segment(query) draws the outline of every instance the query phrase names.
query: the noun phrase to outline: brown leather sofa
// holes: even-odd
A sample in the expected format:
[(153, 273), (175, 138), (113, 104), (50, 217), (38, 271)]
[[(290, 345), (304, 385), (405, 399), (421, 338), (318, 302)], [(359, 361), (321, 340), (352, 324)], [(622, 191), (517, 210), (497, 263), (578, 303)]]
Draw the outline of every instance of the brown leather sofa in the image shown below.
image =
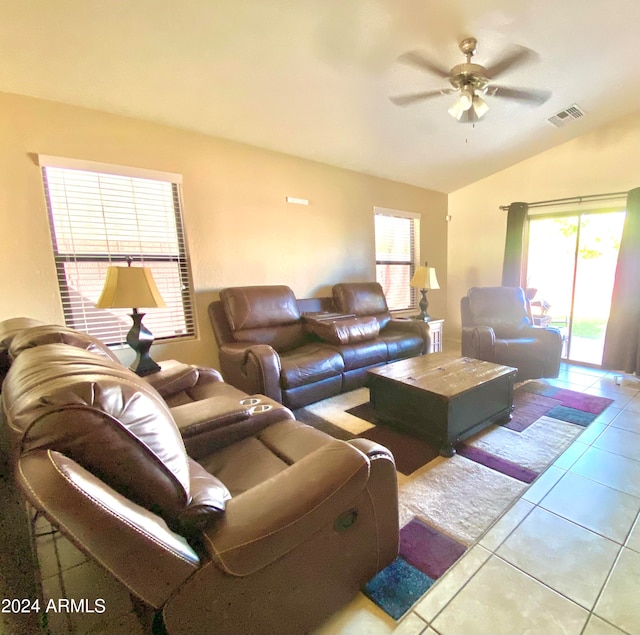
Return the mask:
[(290, 410), (262, 395), (246, 395), (240, 400), (213, 397), (170, 408), (151, 384), (113, 360), (67, 344), (52, 343), (22, 350), (9, 369), (2, 393), (2, 411), (16, 449), (16, 481), (31, 506), (159, 616), (168, 635), (307, 633), (348, 601), (372, 576), (396, 557), (398, 546), (397, 472), (387, 449), (367, 440), (339, 441), (295, 420)]
[[(343, 283), (333, 286), (333, 298), (297, 299), (290, 288), (284, 285), (233, 287), (222, 290), (218, 301), (209, 304), (209, 315), (219, 349), (220, 366), (225, 380), (246, 392), (261, 393), (293, 409), (366, 385), (367, 369), (386, 363), (423, 354), (429, 349), (428, 332), (410, 320), (392, 319), (381, 286), (377, 283)], [(341, 318), (331, 314), (349, 315)]]
[(529, 303), (522, 288), (512, 287), (472, 287), (461, 301), (462, 345), (462, 355), (517, 368), (517, 381), (544, 377), (549, 378), (558, 377), (562, 348), (562, 337), (557, 328), (534, 326)]

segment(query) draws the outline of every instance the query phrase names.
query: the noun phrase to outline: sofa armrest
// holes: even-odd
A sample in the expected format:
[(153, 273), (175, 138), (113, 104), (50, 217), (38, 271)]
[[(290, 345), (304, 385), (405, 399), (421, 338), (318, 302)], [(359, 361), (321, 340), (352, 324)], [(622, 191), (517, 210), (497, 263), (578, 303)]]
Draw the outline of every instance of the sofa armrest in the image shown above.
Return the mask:
[(557, 377), (559, 373), (563, 346), (563, 339), (560, 330), (554, 327), (546, 326), (532, 326), (529, 330), (533, 333), (535, 338), (542, 341), (547, 353), (544, 364), (544, 377)]
[(170, 410), (175, 422), (179, 429), (189, 456), (197, 460), (211, 452), (254, 434), (277, 421), (294, 418), (293, 413), (287, 408), (263, 395), (248, 395), (243, 399), (226, 398), (218, 396), (172, 407)]
[(323, 526), (333, 523), (352, 506), (365, 489), (369, 478), (370, 461), (364, 454), (344, 441), (333, 440), (275, 476), (231, 499), (227, 504), (225, 515), (203, 532), (204, 542), (213, 559), (222, 570), (231, 575), (245, 576), (264, 568), (310, 538)]
[(193, 437), (218, 428), (227, 426), (250, 417), (250, 403), (241, 403), (245, 400), (222, 397), (214, 397), (176, 406), (170, 409), (171, 413), (183, 439)]
[(195, 386), (204, 383), (219, 382), (223, 381), (221, 375), (217, 370), (210, 368), (202, 368), (172, 360), (160, 362), (161, 369), (159, 372), (148, 375), (143, 378), (156, 389), (163, 398), (167, 398), (194, 387)]
[(463, 356), (470, 357), (487, 361), (493, 361), (495, 353), (495, 335), (494, 331), (491, 327), (483, 326), (477, 326), (473, 327), (462, 327), (462, 343), (461, 352)]
[(223, 345), (219, 351), (219, 358), (223, 376), (227, 382), (250, 394), (257, 393), (265, 395), (279, 402), (283, 401), (280, 384), (280, 374), (281, 368), (279, 354), (270, 345), (237, 342)]

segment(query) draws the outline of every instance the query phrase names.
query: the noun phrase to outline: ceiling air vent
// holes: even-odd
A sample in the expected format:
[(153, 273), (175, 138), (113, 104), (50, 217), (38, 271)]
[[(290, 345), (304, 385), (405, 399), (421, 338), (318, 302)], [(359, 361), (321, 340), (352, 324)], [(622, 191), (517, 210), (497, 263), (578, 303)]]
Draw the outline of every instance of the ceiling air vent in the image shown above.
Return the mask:
[(570, 121), (583, 117), (585, 113), (578, 105), (575, 104), (557, 113), (547, 120), (556, 127), (561, 127)]

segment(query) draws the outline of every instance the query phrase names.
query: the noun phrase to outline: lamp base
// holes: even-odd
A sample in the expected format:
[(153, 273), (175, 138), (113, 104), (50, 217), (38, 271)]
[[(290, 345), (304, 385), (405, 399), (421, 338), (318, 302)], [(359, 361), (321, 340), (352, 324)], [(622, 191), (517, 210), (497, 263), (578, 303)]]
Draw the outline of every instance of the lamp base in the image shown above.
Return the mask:
[(428, 301), (426, 296), (427, 292), (427, 289), (421, 289), (421, 299), (419, 303), (420, 312), (421, 313), (415, 316), (412, 316), (412, 319), (419, 320), (427, 322), (433, 319), (427, 314)]
[(132, 327), (128, 333), (126, 339), (127, 343), (136, 353), (136, 358), (130, 368), (139, 376), (145, 376), (160, 371), (161, 367), (150, 357), (149, 350), (154, 340), (152, 333), (141, 323), (145, 313), (139, 313), (135, 308), (130, 316), (133, 321)]

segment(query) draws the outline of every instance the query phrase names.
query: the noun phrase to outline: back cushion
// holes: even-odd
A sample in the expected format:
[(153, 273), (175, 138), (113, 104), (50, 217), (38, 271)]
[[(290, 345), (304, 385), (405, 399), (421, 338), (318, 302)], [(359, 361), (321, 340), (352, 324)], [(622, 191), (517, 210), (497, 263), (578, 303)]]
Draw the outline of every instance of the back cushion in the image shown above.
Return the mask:
[(107, 359), (118, 362), (117, 356), (102, 342), (89, 334), (62, 325), (40, 325), (20, 332), (14, 337), (9, 350), (10, 356), (14, 359), (24, 350), (45, 344), (62, 343), (89, 351)]
[(488, 326), (493, 328), (497, 337), (502, 338), (517, 337), (522, 328), (530, 326), (524, 292), (520, 287), (472, 287), (468, 293), (470, 311), (474, 324)]
[(334, 301), (338, 311), (347, 314), (353, 314), (359, 317), (374, 316), (378, 321), (381, 330), (385, 327), (391, 318), (385, 296), (381, 285), (376, 282), (366, 282), (364, 283), (341, 283), (334, 285), (333, 290)]
[(23, 351), (15, 360), (5, 382), (2, 399), (8, 421), (14, 432), (22, 436), (21, 453), (39, 449), (54, 449), (68, 456), (126, 497), (164, 517), (169, 522), (174, 521), (190, 501), (190, 477), (188, 460), (180, 434), (164, 401), (147, 382), (119, 364), (66, 344), (48, 344)]
[(240, 342), (268, 344), (278, 351), (285, 351), (301, 345), (305, 340), (305, 334), (295, 296), (288, 286), (248, 286), (228, 288), (221, 291), (220, 297), (234, 340)]

